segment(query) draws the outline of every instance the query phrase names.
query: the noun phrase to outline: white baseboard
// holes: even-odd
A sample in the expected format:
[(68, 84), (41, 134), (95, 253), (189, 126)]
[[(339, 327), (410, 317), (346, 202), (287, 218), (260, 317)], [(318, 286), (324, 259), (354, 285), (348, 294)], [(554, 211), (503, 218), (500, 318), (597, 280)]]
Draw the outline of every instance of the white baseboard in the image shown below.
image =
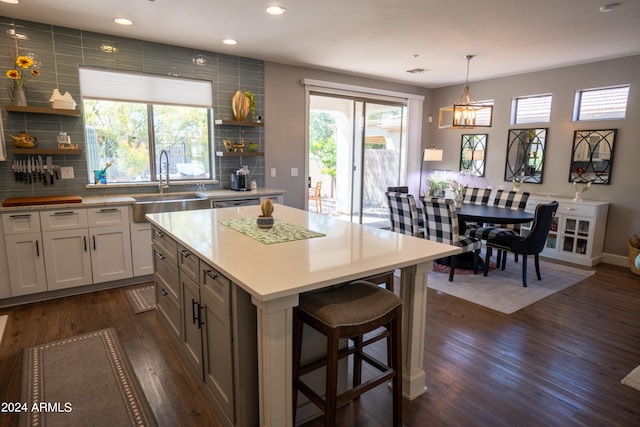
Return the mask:
[(627, 256), (617, 255), (615, 254), (603, 253), (603, 262), (606, 263), (624, 267), (629, 266), (629, 257)]

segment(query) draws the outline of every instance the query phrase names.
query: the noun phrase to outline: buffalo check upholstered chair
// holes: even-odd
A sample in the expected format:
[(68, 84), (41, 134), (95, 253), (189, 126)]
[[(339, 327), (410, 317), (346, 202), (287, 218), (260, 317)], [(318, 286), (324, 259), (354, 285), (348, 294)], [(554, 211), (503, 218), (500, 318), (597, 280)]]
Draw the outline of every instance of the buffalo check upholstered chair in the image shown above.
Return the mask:
[[(485, 224), (481, 227), (471, 228), (466, 231), (466, 235), (482, 240), (487, 240), (487, 239), (503, 233), (519, 235), (520, 231), (520, 224)], [(519, 210), (525, 210), (528, 199), (530, 193), (526, 192), (522, 192), (522, 193), (514, 191), (504, 192), (504, 190), (497, 190), (496, 196), (494, 200), (494, 206), (510, 209)]]
[(419, 227), (419, 216), (415, 200), (413, 195), (399, 192), (385, 192), (387, 199), (391, 225), (390, 229), (393, 231), (418, 237), (423, 237), (424, 233)]
[[(425, 236), (427, 239), (460, 247), (463, 252), (473, 252), (473, 268), (474, 274), (477, 274), (478, 266), (478, 261), (482, 245), (481, 240), (459, 234), (459, 224), (457, 215), (454, 208), (454, 203), (452, 200), (434, 199), (422, 199), (423, 210), (425, 217)], [(449, 256), (449, 264), (450, 268), (449, 281), (453, 281), (456, 264), (456, 255)]]
[(490, 197), (491, 192), (491, 188), (472, 188), (466, 187), (463, 193), (463, 203), (466, 203), (478, 205), (488, 205)]

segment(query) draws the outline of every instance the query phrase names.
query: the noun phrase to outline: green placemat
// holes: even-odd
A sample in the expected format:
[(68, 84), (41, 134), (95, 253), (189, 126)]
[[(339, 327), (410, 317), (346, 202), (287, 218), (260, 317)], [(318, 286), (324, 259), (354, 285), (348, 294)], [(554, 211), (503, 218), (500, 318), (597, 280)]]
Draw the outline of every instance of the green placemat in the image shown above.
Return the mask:
[(278, 220), (274, 218), (274, 224), (272, 228), (268, 229), (261, 229), (257, 227), (256, 218), (240, 218), (225, 220), (219, 222), (223, 225), (243, 234), (255, 239), (264, 244), (269, 244), (286, 242), (306, 239), (325, 236), (325, 234), (312, 231), (302, 227)]

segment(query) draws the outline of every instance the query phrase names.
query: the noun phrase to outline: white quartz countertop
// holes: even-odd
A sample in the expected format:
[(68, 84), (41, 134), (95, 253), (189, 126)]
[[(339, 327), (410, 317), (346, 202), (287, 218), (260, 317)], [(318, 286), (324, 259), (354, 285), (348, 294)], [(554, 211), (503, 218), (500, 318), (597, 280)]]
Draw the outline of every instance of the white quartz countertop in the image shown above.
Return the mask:
[(279, 220), (325, 234), (325, 236), (283, 243), (264, 244), (219, 223), (224, 219), (250, 217), (255, 219), (260, 213), (260, 206), (250, 206), (166, 213), (147, 214), (147, 220), (176, 239), (181, 244), (251, 294), (254, 299), (267, 301), (365, 277), (371, 275), (417, 264), (461, 252), (459, 248), (407, 235), (357, 224), (277, 204), (273, 216)]
[[(4, 207), (0, 206), (0, 211), (16, 211), (52, 209), (61, 209), (85, 207), (96, 207), (112, 205), (122, 205), (135, 203), (134, 196), (139, 196), (158, 195), (157, 191), (156, 193), (144, 193), (95, 196), (83, 196), (81, 203), (42, 204), (38, 205), (20, 206)], [(258, 188), (260, 189), (249, 191), (217, 190), (193, 191), (181, 191), (165, 193), (168, 194), (195, 193), (208, 199), (213, 200), (230, 200), (249, 199), (259, 197), (283, 195), (286, 191), (277, 189), (265, 188)]]

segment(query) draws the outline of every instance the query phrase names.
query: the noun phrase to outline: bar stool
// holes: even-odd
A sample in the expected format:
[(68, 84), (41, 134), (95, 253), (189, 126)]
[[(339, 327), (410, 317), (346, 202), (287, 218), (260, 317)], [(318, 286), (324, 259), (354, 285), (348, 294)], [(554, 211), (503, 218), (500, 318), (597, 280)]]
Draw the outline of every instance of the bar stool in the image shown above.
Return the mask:
[[(299, 306), (294, 308), (293, 323), (293, 418), (295, 424), (298, 390), (325, 413), (325, 426), (336, 426), (336, 408), (358, 397), (363, 393), (392, 380), (393, 418), (393, 426), (402, 425), (401, 352), (401, 333), (402, 309), (401, 300), (393, 293), (370, 282), (360, 280), (324, 291), (314, 292), (300, 295)], [(327, 337), (327, 356), (301, 366), (303, 327), (305, 323)], [(337, 388), (339, 359), (353, 354), (353, 379), (351, 388), (338, 395)], [(316, 393), (302, 380), (302, 376), (326, 365), (325, 399)], [(386, 335), (388, 352), (392, 357), (385, 364), (363, 351), (366, 346), (379, 339), (381, 335)], [(381, 372), (362, 384), (361, 379), (363, 361)], [(363, 335), (383, 327), (387, 330), (377, 335), (371, 340), (365, 339)], [(339, 347), (340, 339), (350, 338), (355, 344), (343, 349)]]

